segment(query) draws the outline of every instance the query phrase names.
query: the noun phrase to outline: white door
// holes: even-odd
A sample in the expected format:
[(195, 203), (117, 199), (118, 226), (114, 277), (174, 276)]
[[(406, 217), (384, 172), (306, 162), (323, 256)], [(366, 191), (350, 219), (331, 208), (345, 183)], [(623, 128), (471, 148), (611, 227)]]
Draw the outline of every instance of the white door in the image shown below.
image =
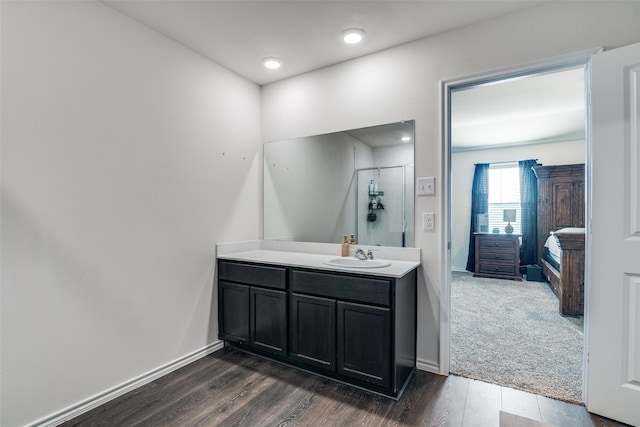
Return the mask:
[(591, 62), (592, 108), (592, 150), (590, 158), (591, 190), (591, 256), (586, 260), (589, 271), (588, 314), (587, 319), (588, 349), (586, 406), (589, 411), (636, 426), (640, 426), (640, 43), (594, 55)]

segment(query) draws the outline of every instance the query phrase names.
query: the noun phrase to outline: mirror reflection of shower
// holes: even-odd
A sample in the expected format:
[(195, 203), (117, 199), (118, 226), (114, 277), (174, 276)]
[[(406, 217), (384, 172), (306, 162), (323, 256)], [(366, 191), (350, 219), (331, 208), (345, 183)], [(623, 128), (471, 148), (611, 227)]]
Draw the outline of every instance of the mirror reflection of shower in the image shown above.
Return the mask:
[(356, 195), (356, 236), (359, 244), (377, 246), (413, 247), (415, 234), (413, 228), (413, 165), (400, 165), (398, 166), (374, 167), (358, 169), (356, 173), (357, 190)]

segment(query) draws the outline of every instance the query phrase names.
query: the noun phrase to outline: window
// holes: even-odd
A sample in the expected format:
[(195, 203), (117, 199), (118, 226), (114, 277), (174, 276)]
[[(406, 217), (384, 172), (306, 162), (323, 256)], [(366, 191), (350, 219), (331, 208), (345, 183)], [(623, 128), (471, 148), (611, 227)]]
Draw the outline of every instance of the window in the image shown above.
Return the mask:
[(511, 223), (514, 229), (513, 233), (521, 234), (521, 219), (520, 186), (519, 168), (517, 162), (512, 162), (508, 163), (502, 163), (490, 164), (489, 171), (489, 205), (488, 220), (489, 224), (488, 231), (491, 232), (494, 228), (498, 228), (502, 234), (507, 223), (503, 222), (503, 211), (506, 209), (516, 209), (516, 221)]

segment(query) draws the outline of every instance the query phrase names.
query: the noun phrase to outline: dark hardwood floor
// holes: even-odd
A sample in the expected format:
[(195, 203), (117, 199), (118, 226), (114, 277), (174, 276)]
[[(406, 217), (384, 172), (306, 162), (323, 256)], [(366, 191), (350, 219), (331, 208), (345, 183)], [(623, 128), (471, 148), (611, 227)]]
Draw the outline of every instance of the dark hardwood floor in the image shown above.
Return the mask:
[(297, 370), (278, 363), (230, 349), (224, 349), (214, 353), (66, 422), (64, 426), (331, 426), (537, 426), (545, 425), (568, 426), (620, 426), (624, 425), (588, 413), (583, 407), (512, 389), (455, 376), (446, 377), (420, 371), (416, 374), (399, 402)]

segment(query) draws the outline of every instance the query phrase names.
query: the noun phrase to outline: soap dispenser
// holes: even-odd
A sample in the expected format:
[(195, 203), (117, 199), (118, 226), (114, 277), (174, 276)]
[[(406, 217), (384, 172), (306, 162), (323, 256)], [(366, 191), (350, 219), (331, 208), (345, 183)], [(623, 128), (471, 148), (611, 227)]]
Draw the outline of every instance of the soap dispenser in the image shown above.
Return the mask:
[(348, 257), (349, 255), (349, 244), (347, 239), (347, 235), (343, 235), (341, 247), (341, 256), (344, 257)]

